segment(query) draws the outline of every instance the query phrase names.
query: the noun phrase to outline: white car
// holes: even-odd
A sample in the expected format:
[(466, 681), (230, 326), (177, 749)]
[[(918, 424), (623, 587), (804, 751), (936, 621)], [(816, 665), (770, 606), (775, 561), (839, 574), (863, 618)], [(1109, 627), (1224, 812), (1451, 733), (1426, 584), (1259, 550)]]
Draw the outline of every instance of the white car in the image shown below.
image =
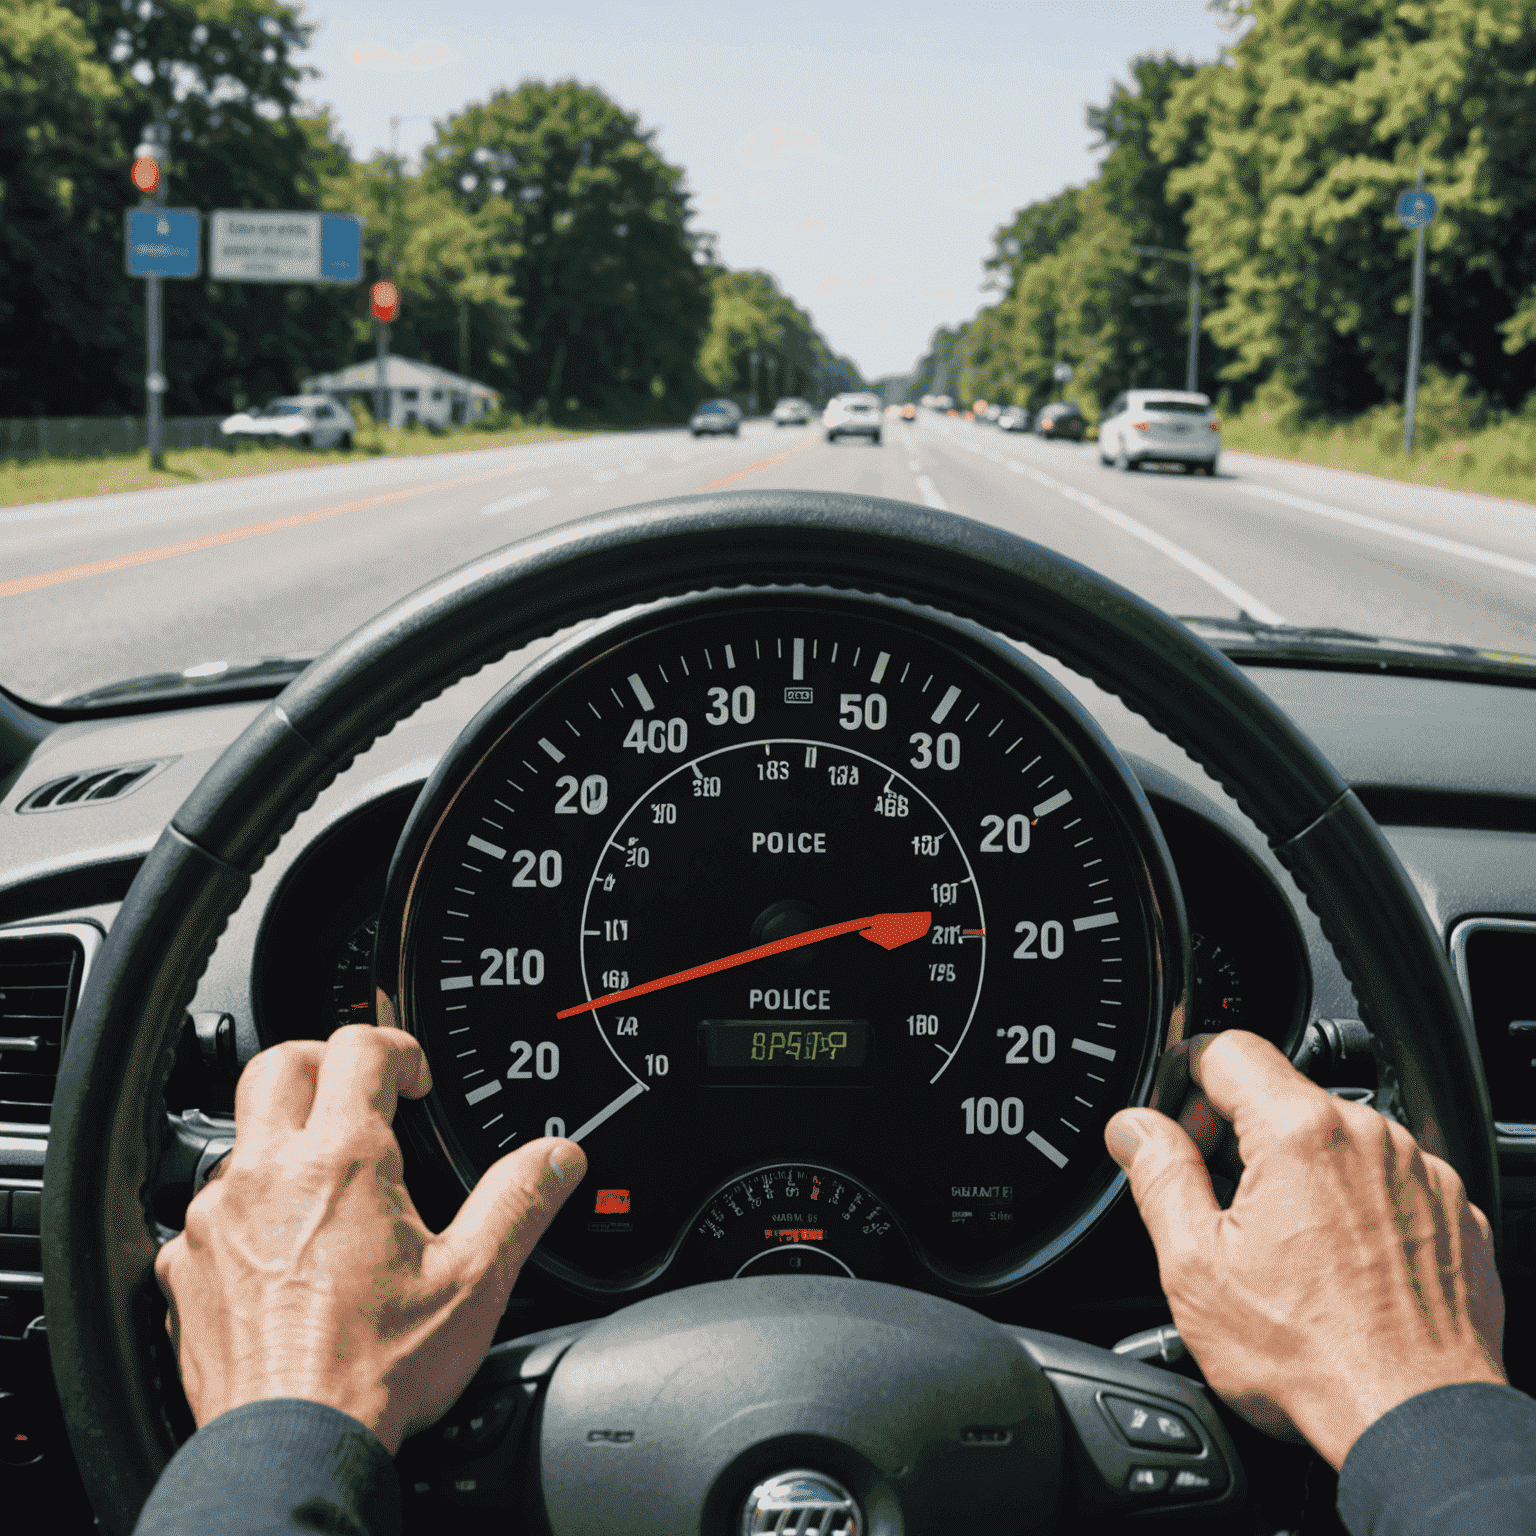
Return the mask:
[(237, 413), (221, 422), (220, 431), (225, 441), (254, 440), (265, 446), (292, 444), (303, 447), (351, 449), (357, 423), (345, 406), (333, 397), (326, 395), (300, 395), (276, 398), (259, 411)]
[(869, 437), (876, 446), (880, 445), (883, 420), (880, 399), (874, 395), (866, 393), (849, 393), (835, 396), (824, 409), (822, 423), (826, 440), (832, 442), (844, 435), (860, 435)]
[(1220, 423), (1206, 394), (1168, 390), (1130, 390), (1117, 396), (1100, 422), (1099, 449), (1101, 463), (1129, 471), (1139, 470), (1145, 463), (1174, 463), (1183, 465), (1187, 473), (1203, 472), (1210, 477), (1216, 473), (1221, 447)]
[(777, 402), (772, 413), (772, 419), (777, 426), (794, 425), (808, 425), (812, 419), (813, 413), (810, 404), (800, 397), (785, 397)]

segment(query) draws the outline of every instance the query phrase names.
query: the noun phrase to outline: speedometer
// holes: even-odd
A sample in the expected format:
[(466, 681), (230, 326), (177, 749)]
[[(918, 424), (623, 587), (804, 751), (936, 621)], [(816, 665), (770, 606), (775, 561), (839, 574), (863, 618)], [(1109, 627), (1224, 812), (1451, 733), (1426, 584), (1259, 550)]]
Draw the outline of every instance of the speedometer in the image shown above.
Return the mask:
[(789, 589), (680, 599), (595, 628), (542, 660), (481, 711), (426, 785), (396, 853), (379, 934), (380, 1015), (416, 1033), (431, 1060), (430, 1141), (467, 1187), (509, 1148), (545, 1134), (581, 1141), (592, 1172), (547, 1233), (538, 1260), (575, 1285), (620, 1290), (653, 1282), (697, 1233), (700, 1203), (753, 1168), (796, 1162), (839, 1169), (882, 1188), (919, 1265), (950, 1288), (985, 1289), (1018, 1281), (1060, 1253), (1102, 1212), (1118, 1183), (1101, 1138), (1108, 1116), (1144, 1095), (1155, 1056), (1181, 1024), (1188, 965), (1179, 898), (1159, 832), (1132, 777), (1069, 696), (1019, 654), (970, 626), (891, 600)]

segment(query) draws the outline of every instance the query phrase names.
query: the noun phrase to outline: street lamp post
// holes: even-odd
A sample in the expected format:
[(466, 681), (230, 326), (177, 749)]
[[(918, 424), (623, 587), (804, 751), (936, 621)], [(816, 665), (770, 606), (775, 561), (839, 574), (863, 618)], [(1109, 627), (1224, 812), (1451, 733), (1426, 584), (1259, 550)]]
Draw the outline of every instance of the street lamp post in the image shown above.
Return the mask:
[[(1139, 255), (1184, 263), (1189, 267), (1188, 296), (1187, 300), (1189, 333), (1186, 367), (1185, 391), (1193, 393), (1198, 391), (1198, 344), (1201, 309), (1200, 303), (1199, 270), (1194, 258), (1189, 254), (1158, 247), (1132, 245), (1132, 252)], [(1132, 299), (1132, 304), (1139, 303), (1165, 302), (1154, 298)]]

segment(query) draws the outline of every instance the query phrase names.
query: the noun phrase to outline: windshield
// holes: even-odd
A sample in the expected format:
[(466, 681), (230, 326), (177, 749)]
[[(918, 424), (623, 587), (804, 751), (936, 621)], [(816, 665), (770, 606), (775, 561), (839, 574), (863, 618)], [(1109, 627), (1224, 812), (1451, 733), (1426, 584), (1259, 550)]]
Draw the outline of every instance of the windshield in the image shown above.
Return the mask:
[[(844, 491), (949, 511), (1025, 534), (1157, 604), (1259, 649), (1283, 629), (1342, 631), (1393, 657), (1410, 644), (1458, 644), (1471, 657), (1536, 650), (1536, 244), (1531, 128), (1508, 89), (1536, 51), (1536, 11), (1511, 5), (1501, 24), (1466, 33), (1451, 8), (1293, 7), (1266, 0), (1114, 8), (1115, 26), (1084, 7), (826, 9), (735, 12), (661, 3), (636, 13), (609, 0), (516, 23), (488, 0), (397, 22), (338, 0), (167, 0), (87, 6), (44, 0), (0, 12), (10, 91), (0, 404), (0, 685), (36, 704), (279, 679), (427, 581), (514, 540), (596, 512), (719, 489)], [(1306, 72), (1307, 110), (1293, 109), (1297, 59), (1327, 59)]]

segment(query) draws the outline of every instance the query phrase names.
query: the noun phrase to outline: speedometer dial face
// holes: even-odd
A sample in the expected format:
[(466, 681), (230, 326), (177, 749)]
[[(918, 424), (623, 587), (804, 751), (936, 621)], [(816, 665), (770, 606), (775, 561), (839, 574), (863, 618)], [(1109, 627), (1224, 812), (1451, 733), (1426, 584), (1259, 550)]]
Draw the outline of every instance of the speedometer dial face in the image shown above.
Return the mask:
[(542, 1261), (575, 1283), (612, 1289), (646, 1284), (701, 1242), (700, 1203), (752, 1169), (799, 1159), (881, 1187), (919, 1265), (954, 1288), (1012, 1283), (1070, 1244), (1116, 1179), (1101, 1138), (1107, 1116), (1141, 1095), (1183, 984), (1177, 894), (1144, 800), (1090, 725), (1043, 675), (975, 630), (893, 602), (799, 592), (684, 600), (621, 622), (551, 656), (481, 713), (427, 786), (397, 853), (381, 925), (380, 975), (390, 977), (385, 1010), (422, 1038), (436, 1085), (426, 1104), (436, 1142), (467, 1184), (513, 1146), (549, 1134), (581, 1141), (592, 1171), (541, 1244)]

